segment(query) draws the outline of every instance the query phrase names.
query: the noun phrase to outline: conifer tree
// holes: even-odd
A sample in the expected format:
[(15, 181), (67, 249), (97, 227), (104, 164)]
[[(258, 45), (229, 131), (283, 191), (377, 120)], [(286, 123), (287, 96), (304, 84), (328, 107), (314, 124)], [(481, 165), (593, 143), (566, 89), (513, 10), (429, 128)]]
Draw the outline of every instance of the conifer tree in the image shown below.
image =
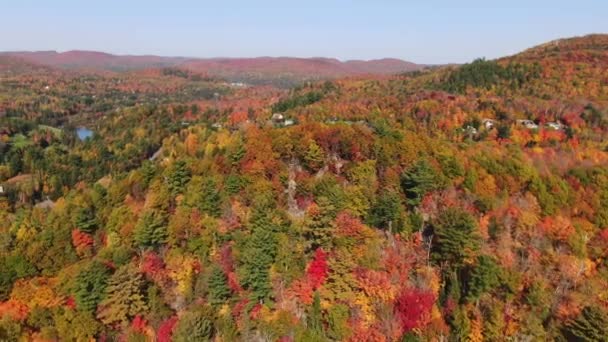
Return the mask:
[(221, 200), (220, 193), (217, 188), (216, 183), (212, 178), (206, 178), (203, 182), (200, 194), (201, 197), (199, 205), (200, 210), (205, 213), (213, 217), (219, 217), (221, 214)]
[(161, 212), (154, 210), (147, 210), (139, 220), (135, 229), (134, 238), (136, 243), (142, 248), (153, 248), (165, 243), (167, 236), (167, 224), (165, 215)]
[(450, 208), (441, 213), (436, 221), (433, 225), (435, 238), (432, 257), (437, 263), (441, 264), (445, 263), (450, 268), (454, 270), (460, 270), (465, 264), (473, 262), (476, 253), (479, 249), (480, 245), (480, 237), (477, 231), (477, 226), (476, 222), (472, 216), (461, 209), (455, 208)]
[(144, 182), (144, 186), (147, 188), (154, 177), (156, 172), (156, 168), (154, 164), (150, 161), (146, 160), (142, 164), (141, 170), (143, 182)]
[(198, 341), (203, 342), (212, 340), (215, 334), (214, 322), (215, 318), (213, 309), (207, 306), (200, 306), (194, 310), (186, 312), (181, 316), (173, 334), (173, 341), (177, 342)]
[(422, 159), (417, 162), (409, 169), (404, 172), (401, 177), (401, 184), (406, 197), (407, 204), (414, 206), (419, 205), (424, 196), (430, 191), (435, 190), (438, 186), (439, 178), (436, 172), (425, 159)]
[(252, 232), (243, 254), (243, 267), (244, 271), (243, 284), (252, 291), (252, 295), (255, 300), (262, 300), (269, 297), (271, 290), (269, 271), (277, 252), (277, 239), (274, 232), (273, 225), (267, 213), (263, 209), (259, 208), (254, 211), (250, 224)]
[(404, 223), (404, 208), (402, 204), (400, 196), (397, 192), (385, 189), (381, 191), (375, 203), (370, 211), (369, 220), (368, 218), (370, 224), (375, 227), (393, 231), (394, 232), (399, 232), (403, 229)]
[(209, 286), (209, 303), (213, 305), (217, 305), (224, 304), (230, 297), (231, 292), (228, 286), (228, 281), (226, 275), (222, 269), (216, 266), (212, 270), (209, 279), (208, 288)]
[(168, 176), (169, 188), (171, 192), (174, 196), (182, 192), (190, 179), (191, 176), (185, 161), (179, 160), (174, 163), (171, 168)]
[(500, 269), (497, 263), (491, 256), (482, 255), (477, 258), (477, 263), (474, 267), (471, 272), (467, 290), (467, 299), (472, 301), (477, 299), (484, 293), (494, 288), (500, 284)]
[(322, 311), (320, 301), (320, 297), (318, 292), (315, 292), (311, 309), (308, 318), (308, 328), (316, 335), (323, 336), (324, 334), (322, 315)]
[(320, 247), (324, 248), (326, 250), (332, 249), (331, 248), (333, 236), (335, 229), (333, 222), (336, 214), (335, 208), (326, 197), (319, 197), (316, 201), (316, 207), (310, 210), (309, 215), (304, 225), (304, 234), (309, 245), (309, 250), (312, 251)]
[(97, 316), (106, 325), (120, 324), (124, 326), (136, 315), (141, 314), (147, 310), (143, 291), (144, 283), (142, 275), (132, 265), (125, 265), (118, 269), (114, 275), (110, 278), (106, 290), (106, 297), (100, 304), (100, 309)]
[(90, 208), (80, 208), (77, 212), (76, 220), (76, 224), (77, 228), (83, 232), (90, 234), (94, 232), (97, 227), (96, 219), (92, 209)]
[(75, 299), (79, 309), (89, 312), (94, 312), (98, 304), (105, 295), (105, 291), (108, 279), (110, 275), (109, 269), (103, 264), (97, 261), (94, 261), (78, 273), (75, 280), (75, 287), (74, 289)]
[(237, 166), (245, 155), (246, 152), (245, 145), (242, 138), (239, 138), (237, 142), (233, 147), (233, 149), (230, 154), (229, 156), (231, 163), (233, 166)]
[(603, 310), (597, 307), (589, 306), (583, 309), (581, 313), (577, 318), (566, 325), (564, 332), (565, 337), (570, 341), (599, 341), (603, 342), (608, 341), (608, 314)]

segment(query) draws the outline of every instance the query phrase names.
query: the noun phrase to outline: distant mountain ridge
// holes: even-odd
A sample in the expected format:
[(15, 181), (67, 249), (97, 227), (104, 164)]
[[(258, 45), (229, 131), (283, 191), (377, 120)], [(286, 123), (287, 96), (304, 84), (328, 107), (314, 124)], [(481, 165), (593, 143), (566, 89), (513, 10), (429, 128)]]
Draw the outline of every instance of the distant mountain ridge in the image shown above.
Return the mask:
[(231, 78), (244, 75), (261, 77), (278, 76), (305, 78), (329, 78), (368, 74), (375, 74), (384, 75), (416, 70), (425, 66), (397, 59), (389, 58), (365, 61), (361, 60), (340, 61), (336, 59), (328, 58), (265, 57), (249, 58), (197, 58), (124, 55), (116, 55), (100, 52), (75, 50), (66, 52), (46, 51), (29, 52), (25, 51), (0, 53), (0, 55), (20, 58), (28, 62), (57, 68), (70, 69), (85, 69), (103, 71), (121, 71), (138, 70), (152, 68), (178, 67), (215, 76)]
[(122, 56), (114, 55), (102, 52), (74, 50), (60, 53), (55, 51), (41, 51), (31, 52), (25, 51), (0, 53), (2, 55), (20, 58), (29, 62), (57, 68), (72, 69), (87, 69), (109, 71), (124, 71), (151, 68), (171, 67), (182, 63), (189, 59), (180, 57), (138, 56), (126, 55)]

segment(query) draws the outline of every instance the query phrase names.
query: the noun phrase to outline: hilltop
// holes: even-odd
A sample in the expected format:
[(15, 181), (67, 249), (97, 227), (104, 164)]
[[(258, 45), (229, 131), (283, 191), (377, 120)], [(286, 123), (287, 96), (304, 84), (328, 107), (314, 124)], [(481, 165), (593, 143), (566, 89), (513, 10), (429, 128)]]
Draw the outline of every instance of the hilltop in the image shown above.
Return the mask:
[(148, 56), (119, 56), (106, 53), (90, 51), (71, 51), (59, 53), (54, 51), (41, 51), (39, 52), (6, 52), (1, 55), (19, 58), (31, 63), (70, 70), (110, 71), (114, 72), (173, 67), (205, 74), (209, 76), (225, 78), (236, 82), (259, 83), (267, 83), (271, 81), (282, 82), (289, 85), (302, 81), (334, 78), (368, 74), (384, 75), (417, 70), (424, 66), (396, 59), (385, 59), (365, 61), (355, 60), (342, 62), (336, 59), (324, 58), (261, 57), (257, 58), (212, 58), (208, 59), (196, 58)]
[(184, 58), (165, 57), (151, 56), (119, 56), (101, 52), (89, 51), (69, 51), (60, 53), (55, 51), (40, 51), (38, 52), (4, 52), (0, 54), (20, 58), (26, 61), (47, 66), (68, 69), (75, 69), (113, 71), (122, 71), (151, 68), (171, 67), (182, 63), (188, 59)]

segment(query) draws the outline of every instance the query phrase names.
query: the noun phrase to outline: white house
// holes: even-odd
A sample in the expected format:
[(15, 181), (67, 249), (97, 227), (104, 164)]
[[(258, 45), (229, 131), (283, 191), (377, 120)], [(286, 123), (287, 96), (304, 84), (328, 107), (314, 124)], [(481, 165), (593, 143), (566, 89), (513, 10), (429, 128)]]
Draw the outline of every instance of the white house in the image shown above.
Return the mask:
[(564, 127), (563, 126), (561, 123), (557, 122), (549, 122), (544, 125), (547, 127), (556, 130), (560, 130)]
[(494, 127), (495, 123), (495, 121), (487, 118), (482, 120), (482, 124), (484, 125), (485, 129), (489, 130), (490, 129)]
[(283, 114), (279, 113), (276, 113), (272, 114), (271, 120), (276, 123), (279, 123), (283, 121), (284, 119), (284, 118)]
[(538, 127), (538, 125), (531, 120), (517, 120), (517, 122), (518, 124), (523, 126), (527, 128), (528, 129), (537, 129)]

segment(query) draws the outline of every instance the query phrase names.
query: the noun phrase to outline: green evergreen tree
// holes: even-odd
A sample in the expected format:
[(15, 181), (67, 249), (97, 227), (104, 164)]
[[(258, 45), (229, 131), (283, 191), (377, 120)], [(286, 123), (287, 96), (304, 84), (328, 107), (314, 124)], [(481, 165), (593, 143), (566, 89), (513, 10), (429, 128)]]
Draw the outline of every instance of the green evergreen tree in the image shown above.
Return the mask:
[(335, 208), (326, 197), (320, 197), (316, 199), (318, 211), (314, 213), (305, 221), (303, 229), (308, 245), (310, 252), (320, 247), (330, 250), (332, 245), (333, 235), (335, 228), (333, 224), (333, 221), (336, 215)]
[(318, 292), (315, 292), (311, 309), (308, 316), (308, 328), (316, 335), (321, 336), (325, 335), (323, 327), (323, 322), (322, 311), (320, 301), (320, 297)]
[(211, 178), (206, 178), (203, 182), (202, 187), (200, 193), (201, 198), (199, 204), (199, 208), (202, 212), (207, 214), (213, 217), (220, 217), (221, 213), (221, 198), (219, 190), (217, 189), (216, 182)]
[(13, 283), (18, 279), (35, 275), (37, 272), (36, 268), (24, 257), (20, 255), (10, 255), (12, 256), (0, 257), (0, 301), (7, 300), (13, 287)]
[(183, 192), (185, 186), (189, 181), (191, 176), (185, 161), (179, 160), (174, 163), (170, 169), (168, 179), (168, 184), (172, 195), (176, 195)]
[(467, 289), (467, 300), (472, 301), (476, 300), (484, 293), (500, 285), (500, 268), (497, 262), (491, 256), (482, 255), (477, 258), (477, 264), (475, 265), (470, 273)]
[(471, 330), (471, 322), (467, 314), (466, 307), (461, 305), (454, 310), (450, 324), (452, 328), (452, 336), (454, 341), (467, 341), (469, 337)]
[(147, 160), (142, 163), (141, 171), (142, 175), (142, 179), (145, 187), (147, 188), (154, 177), (156, 173), (156, 167), (154, 163), (148, 160)]
[(511, 130), (509, 125), (505, 124), (502, 124), (497, 126), (497, 137), (500, 139), (509, 139), (511, 135)]
[(471, 215), (459, 208), (449, 208), (441, 213), (438, 218), (433, 224), (435, 238), (434, 239), (432, 257), (435, 262), (439, 264), (447, 264), (448, 268), (455, 270), (460, 270), (465, 264), (470, 263), (474, 260), (476, 254), (480, 247), (481, 238), (478, 233), (476, 221)]
[(215, 334), (214, 322), (215, 320), (214, 310), (207, 306), (200, 306), (194, 310), (188, 311), (181, 316), (179, 321), (172, 336), (174, 342), (181, 342), (198, 341), (203, 342), (212, 340)]
[(134, 238), (136, 243), (142, 248), (151, 248), (158, 247), (166, 241), (168, 235), (167, 230), (167, 222), (166, 215), (159, 211), (153, 210), (145, 211), (135, 227)]
[(242, 138), (239, 138), (237, 142), (233, 148), (229, 156), (230, 161), (233, 166), (237, 166), (245, 155), (246, 154), (246, 150), (244, 142)]
[(565, 325), (564, 332), (564, 336), (569, 341), (594, 342), (604, 342), (608, 341), (608, 313), (598, 307), (593, 306), (589, 306), (584, 308), (579, 316), (574, 320)]
[(94, 213), (92, 209), (87, 207), (88, 208), (81, 208), (77, 211), (76, 220), (76, 227), (80, 230), (86, 233), (90, 234), (94, 232), (97, 227), (97, 222)]
[(222, 269), (216, 266), (212, 270), (210, 275), (208, 284), (209, 290), (209, 303), (213, 305), (220, 305), (226, 303), (230, 297), (231, 293), (226, 275)]
[(390, 230), (394, 232), (398, 232), (402, 231), (404, 224), (404, 219), (405, 211), (401, 201), (401, 197), (397, 192), (385, 189), (380, 191), (377, 199), (370, 211), (369, 218), (369, 222), (372, 226), (383, 229)]
[(343, 304), (335, 304), (328, 309), (328, 313), (327, 317), (328, 323), (328, 330), (327, 335), (333, 340), (340, 341), (345, 340), (349, 337), (351, 330), (349, 325), (350, 311), (349, 307)]
[(106, 296), (99, 305), (100, 309), (97, 316), (104, 324), (111, 325), (116, 324), (127, 325), (134, 316), (144, 313), (147, 309), (144, 294), (144, 281), (142, 275), (138, 272), (136, 268), (130, 265), (125, 265), (118, 269), (114, 275), (110, 278), (106, 290)]
[(254, 209), (254, 213), (250, 223), (252, 233), (247, 243), (243, 252), (243, 268), (244, 272), (243, 283), (245, 287), (251, 290), (253, 298), (260, 301), (266, 299), (270, 296), (271, 288), (269, 271), (277, 252), (277, 244), (278, 244), (273, 225), (267, 213), (262, 208)]
[(431, 191), (438, 188), (440, 179), (435, 170), (431, 166), (426, 159), (421, 159), (415, 163), (412, 167), (404, 172), (401, 177), (401, 184), (406, 197), (407, 204), (414, 206), (419, 205), (424, 196)]
[(93, 261), (85, 268), (80, 271), (76, 277), (74, 287), (75, 300), (79, 309), (88, 312), (94, 312), (97, 307), (98, 303), (102, 300), (105, 295), (105, 291), (110, 273), (109, 269), (102, 263), (98, 261)]

